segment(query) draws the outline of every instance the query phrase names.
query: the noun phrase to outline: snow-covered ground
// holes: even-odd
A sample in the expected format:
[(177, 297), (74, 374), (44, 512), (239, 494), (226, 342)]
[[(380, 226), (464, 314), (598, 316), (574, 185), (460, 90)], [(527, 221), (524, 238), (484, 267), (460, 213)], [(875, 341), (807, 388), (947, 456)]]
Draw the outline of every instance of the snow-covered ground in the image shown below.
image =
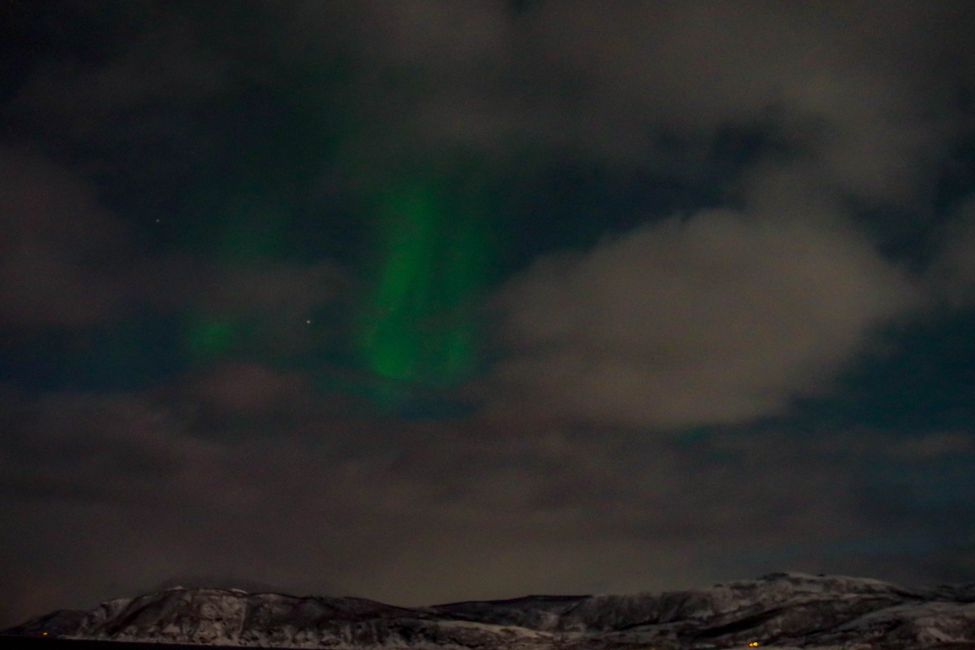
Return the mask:
[(566, 649), (609, 648), (703, 649), (760, 647), (765, 648), (868, 649), (975, 648), (975, 587), (951, 586), (915, 591), (872, 579), (781, 572), (753, 580), (716, 585), (707, 589), (652, 594), (577, 596), (535, 596), (503, 601), (467, 602), (420, 608), (402, 608), (359, 598), (300, 597), (271, 593), (248, 593), (237, 589), (179, 588), (104, 603), (90, 611), (58, 611), (17, 627), (7, 633), (89, 639), (261, 647), (394, 648)]

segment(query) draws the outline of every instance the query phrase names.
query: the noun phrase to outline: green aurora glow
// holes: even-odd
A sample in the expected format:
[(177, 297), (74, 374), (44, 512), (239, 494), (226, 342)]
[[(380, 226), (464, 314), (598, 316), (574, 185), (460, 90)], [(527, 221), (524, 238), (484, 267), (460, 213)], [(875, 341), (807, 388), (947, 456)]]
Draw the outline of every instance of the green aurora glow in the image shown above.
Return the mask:
[(185, 346), (190, 358), (196, 361), (205, 361), (223, 357), (233, 351), (240, 341), (240, 329), (238, 324), (230, 319), (205, 316), (198, 316), (190, 320), (186, 329)]
[(491, 250), (485, 219), (479, 210), (427, 184), (416, 183), (402, 186), (381, 196), (377, 210), (378, 236), (377, 259), (373, 262), (375, 278), (358, 324), (355, 341), (362, 361), (369, 370), (382, 378), (402, 382), (437, 386), (455, 383), (474, 372), (479, 360), (479, 332), (470, 309), (487, 284)]

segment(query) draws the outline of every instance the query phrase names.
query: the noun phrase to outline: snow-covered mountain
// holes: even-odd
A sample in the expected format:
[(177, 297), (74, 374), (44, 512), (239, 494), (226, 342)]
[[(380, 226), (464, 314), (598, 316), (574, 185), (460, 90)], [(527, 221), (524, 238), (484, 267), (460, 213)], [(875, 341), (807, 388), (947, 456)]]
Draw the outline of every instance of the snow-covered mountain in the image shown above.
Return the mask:
[(510, 600), (467, 602), (419, 608), (402, 608), (358, 598), (297, 597), (272, 593), (249, 593), (240, 590), (175, 588), (134, 598), (111, 600), (90, 611), (61, 610), (9, 630), (5, 634), (85, 639), (271, 647), (394, 648), (564, 649), (655, 648), (659, 650), (762, 647), (770, 648), (867, 649), (975, 648), (975, 584), (914, 590), (871, 579), (778, 572), (755, 580), (719, 584), (707, 589), (653, 594), (586, 596), (532, 596)]

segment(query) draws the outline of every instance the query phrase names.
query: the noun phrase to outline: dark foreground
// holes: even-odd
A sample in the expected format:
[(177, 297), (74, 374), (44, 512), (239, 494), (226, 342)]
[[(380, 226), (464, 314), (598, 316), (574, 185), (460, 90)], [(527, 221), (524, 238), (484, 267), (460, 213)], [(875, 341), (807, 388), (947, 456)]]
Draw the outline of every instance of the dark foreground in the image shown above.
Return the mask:
[[(210, 648), (232, 648), (236, 650), (240, 650), (240, 646), (229, 646), (193, 644), (179, 644), (139, 642), (99, 641), (64, 639), (40, 638), (0, 635), (0, 648), (12, 650), (201, 650), (201, 647)], [(922, 650), (973, 650), (975, 644), (969, 643), (943, 643), (924, 646)], [(282, 650), (279, 648), (261, 648), (248, 646), (248, 650)], [(871, 647), (881, 650), (886, 647), (881, 643)], [(765, 646), (771, 650), (775, 650), (775, 646)]]
[[(4, 650), (123, 650), (200, 650), (201, 646), (197, 644), (163, 644), (142, 642), (96, 641), (50, 638), (42, 638), (0, 635), (0, 647)], [(255, 648), (252, 650), (281, 650), (266, 648)]]

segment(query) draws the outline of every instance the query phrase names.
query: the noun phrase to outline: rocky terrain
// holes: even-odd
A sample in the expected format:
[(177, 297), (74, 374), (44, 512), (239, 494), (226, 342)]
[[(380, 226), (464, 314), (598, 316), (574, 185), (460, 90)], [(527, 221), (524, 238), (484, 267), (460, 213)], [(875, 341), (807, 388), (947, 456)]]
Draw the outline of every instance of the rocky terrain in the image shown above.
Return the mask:
[(240, 590), (175, 588), (136, 597), (110, 600), (89, 611), (59, 610), (4, 632), (9, 635), (51, 638), (268, 647), (386, 648), (597, 649), (655, 648), (660, 650), (763, 647), (767, 648), (868, 649), (975, 648), (975, 585), (946, 586), (928, 589), (907, 589), (878, 580), (781, 572), (753, 580), (721, 584), (701, 590), (625, 595), (573, 596), (532, 596), (509, 600), (454, 603), (420, 608), (403, 608), (358, 598), (299, 597), (273, 593), (248, 593)]

